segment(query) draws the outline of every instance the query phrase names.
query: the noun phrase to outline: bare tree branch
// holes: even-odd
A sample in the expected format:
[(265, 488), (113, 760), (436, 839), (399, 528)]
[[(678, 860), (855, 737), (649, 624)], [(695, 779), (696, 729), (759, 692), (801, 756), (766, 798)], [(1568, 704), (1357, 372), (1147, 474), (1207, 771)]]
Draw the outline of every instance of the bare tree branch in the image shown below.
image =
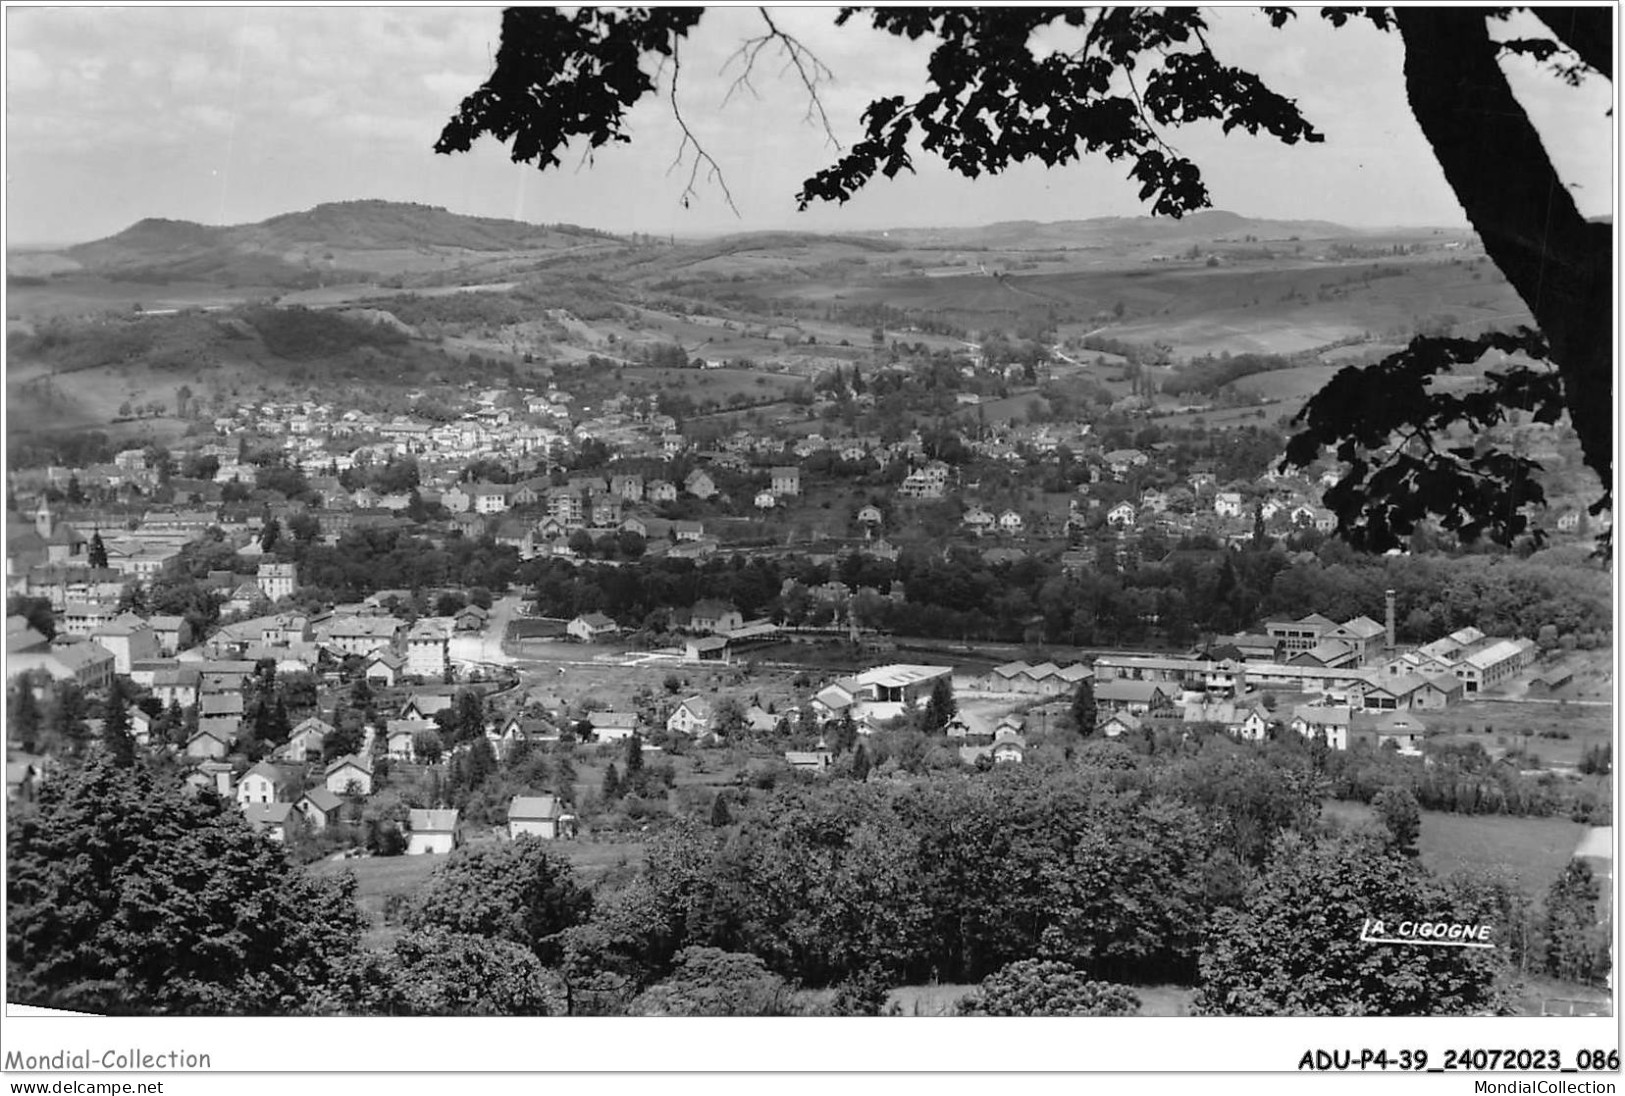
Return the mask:
[(787, 59), (784, 71), (795, 70), (808, 95), (808, 107), (803, 119), (810, 123), (816, 120), (824, 131), (827, 140), (838, 150), (844, 148), (833, 130), (822, 102), (819, 85), (834, 79), (832, 71), (798, 39), (779, 28), (766, 8), (757, 8), (768, 29), (766, 34), (745, 40), (721, 67), (724, 72), (737, 61), (743, 61), (742, 72), (731, 85), (723, 100), (724, 106), (735, 92), (742, 89), (756, 96), (756, 91), (750, 80), (758, 57), (765, 48), (777, 42)]
[(1162, 135), (1154, 121), (1148, 112), (1131, 68), (1124, 68), (1124, 72), (1138, 116), (1146, 135), (1160, 148), (1171, 155), (1180, 156), (1179, 151), (1168, 143)]
[(671, 56), (672, 70), (668, 93), (672, 113), (682, 133), (682, 140), (673, 163), (668, 169), (668, 175), (682, 164), (685, 152), (692, 146), (694, 156), (688, 179), (679, 199), (681, 205), (687, 210), (696, 194), (695, 188), (702, 164), (709, 164), (707, 179), (720, 187), (729, 207), (738, 218), (740, 214), (720, 166), (697, 139), (682, 113), (678, 97), (678, 89), (681, 65), (679, 44), (673, 40)]

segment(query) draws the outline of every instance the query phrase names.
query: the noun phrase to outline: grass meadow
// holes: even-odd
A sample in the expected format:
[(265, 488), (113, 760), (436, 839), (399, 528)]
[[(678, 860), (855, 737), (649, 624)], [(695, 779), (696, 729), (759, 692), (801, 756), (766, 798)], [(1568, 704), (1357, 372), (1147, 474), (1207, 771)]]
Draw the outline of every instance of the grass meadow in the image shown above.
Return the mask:
[[(1539, 899), (1567, 865), (1587, 827), (1564, 818), (1531, 818), (1424, 811), (1418, 844), (1423, 864), (1440, 875), (1465, 868), (1503, 870), (1533, 898)], [(1323, 817), (1351, 826), (1374, 821), (1375, 815), (1366, 804), (1331, 799), (1323, 804)]]

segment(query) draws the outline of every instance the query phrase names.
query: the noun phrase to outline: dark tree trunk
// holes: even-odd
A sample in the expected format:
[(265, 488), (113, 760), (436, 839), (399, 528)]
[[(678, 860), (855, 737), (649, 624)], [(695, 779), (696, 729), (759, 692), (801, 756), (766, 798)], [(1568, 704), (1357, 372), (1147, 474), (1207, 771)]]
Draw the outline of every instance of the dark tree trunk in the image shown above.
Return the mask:
[(1613, 5), (1589, 7), (1534, 7), (1529, 10), (1560, 40), (1574, 50), (1583, 62), (1612, 80)]
[[(1606, 491), (1612, 487), (1612, 318), (1614, 305), (1611, 225), (1585, 221), (1553, 169), (1539, 135), (1517, 101), (1498, 63), (1483, 8), (1395, 8), (1406, 52), (1404, 68), (1410, 105), (1446, 176), (1491, 258), (1526, 304), (1548, 342), (1563, 382), (1565, 402), (1588, 464), (1601, 478)], [(1597, 55), (1596, 43), (1584, 37), (1593, 21), (1567, 24), (1581, 40), (1575, 51), (1585, 59)]]

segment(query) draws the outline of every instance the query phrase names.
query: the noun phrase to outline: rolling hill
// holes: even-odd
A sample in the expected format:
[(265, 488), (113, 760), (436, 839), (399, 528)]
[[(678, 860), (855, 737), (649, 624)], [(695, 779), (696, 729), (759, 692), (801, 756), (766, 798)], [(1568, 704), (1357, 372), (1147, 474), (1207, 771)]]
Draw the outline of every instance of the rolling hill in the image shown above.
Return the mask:
[(893, 229), (882, 234), (889, 241), (917, 247), (1001, 250), (1031, 250), (1159, 246), (1209, 242), (1221, 239), (1238, 240), (1248, 235), (1263, 241), (1346, 239), (1362, 237), (1362, 231), (1326, 221), (1283, 221), (1251, 218), (1224, 210), (1204, 210), (1177, 220), (1158, 217), (1111, 217), (1053, 222), (1011, 221), (970, 228)]
[[(334, 203), (233, 227), (148, 218), (111, 237), (61, 251), (8, 255), (9, 380), (28, 384), (36, 372), (66, 376), (64, 399), (94, 396), (107, 370), (194, 371), (197, 354), (260, 365), (273, 375), (311, 375), (315, 365), (213, 345), (217, 336), (195, 333), (177, 345), (127, 347), (107, 333), (168, 332), (158, 317), (200, 309), (224, 313), (273, 301), (325, 310), (382, 309), (412, 329), (407, 339), (458, 355), (514, 355), (521, 344), (539, 360), (574, 360), (674, 340), (695, 356), (758, 361), (804, 374), (808, 356), (846, 360), (879, 329), (947, 350), (994, 333), (1067, 345), (1075, 355), (1091, 335), (1152, 349), (1176, 361), (1229, 353), (1295, 354), (1321, 350), (1360, 356), (1424, 330), (1471, 330), (1526, 321), (1527, 312), (1469, 234), (1427, 229), (1360, 231), (1325, 221), (1264, 220), (1208, 210), (1182, 219), (1118, 217), (1048, 223), (1012, 221), (978, 227), (835, 234), (757, 231), (691, 240), (623, 239), (590, 229), (464, 216), (428, 206), (370, 200)], [(400, 362), (393, 347), (376, 363), (336, 353), (330, 368), (411, 377), (433, 364)], [(84, 325), (69, 349), (36, 335), (67, 331), (56, 322)], [(133, 397), (142, 386), (133, 374), (114, 387)], [(22, 260), (41, 265), (41, 273), (24, 275)]]
[(443, 269), (508, 256), (544, 256), (568, 250), (617, 245), (611, 235), (570, 225), (547, 225), (459, 215), (437, 207), (369, 200), (326, 204), (247, 225), (210, 226), (183, 221), (146, 219), (113, 236), (51, 253), (7, 257), (12, 268), (47, 266), (54, 275), (68, 271), (116, 279), (156, 283), (186, 281), (294, 287), (347, 278), (355, 280)]

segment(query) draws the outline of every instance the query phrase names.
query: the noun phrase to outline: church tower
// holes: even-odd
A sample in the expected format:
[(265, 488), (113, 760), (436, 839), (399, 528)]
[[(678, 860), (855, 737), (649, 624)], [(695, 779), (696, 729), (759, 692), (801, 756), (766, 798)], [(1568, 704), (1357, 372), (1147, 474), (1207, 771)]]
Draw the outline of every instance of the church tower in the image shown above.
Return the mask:
[(35, 515), (35, 525), (36, 531), (41, 538), (48, 540), (53, 532), (55, 523), (54, 518), (50, 510), (48, 500), (42, 496), (40, 503)]

